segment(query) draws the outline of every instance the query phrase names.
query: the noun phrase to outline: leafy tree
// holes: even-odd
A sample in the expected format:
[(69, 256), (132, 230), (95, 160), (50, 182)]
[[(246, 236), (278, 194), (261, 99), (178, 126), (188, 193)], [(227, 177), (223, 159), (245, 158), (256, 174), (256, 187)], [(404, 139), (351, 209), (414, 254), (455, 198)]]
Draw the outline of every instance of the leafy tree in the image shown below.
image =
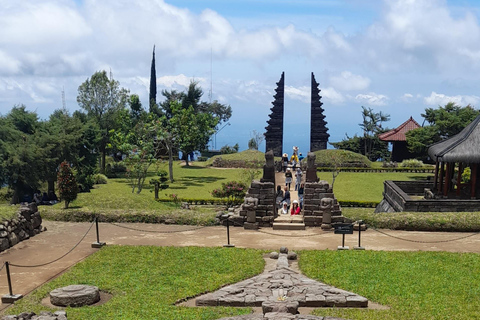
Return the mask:
[[(193, 107), (183, 108), (178, 104), (172, 103), (173, 116), (169, 121), (169, 127), (172, 134), (174, 143), (183, 154), (186, 155), (196, 150), (203, 150), (208, 143), (211, 135), (214, 133), (214, 129), (219, 119), (208, 113), (196, 113)], [(188, 167), (188, 157), (186, 157), (186, 164)]]
[(478, 116), (479, 111), (468, 105), (464, 107), (459, 106), (452, 102), (448, 102), (444, 107), (439, 106), (437, 109), (430, 108), (426, 108), (422, 116), (428, 124), (420, 128), (407, 132), (407, 144), (410, 151), (424, 156), (419, 156), (423, 160), (427, 160), (427, 151), (429, 146), (434, 143), (451, 137), (458, 133), (463, 129)]
[(238, 203), (245, 197), (246, 191), (246, 186), (244, 183), (235, 181), (230, 181), (222, 184), (221, 189), (214, 189), (211, 196), (221, 198), (227, 198), (227, 205), (232, 205)]
[(158, 108), (156, 102), (157, 87), (156, 78), (155, 57), (155, 44), (153, 48), (151, 67), (150, 83), (149, 100), (150, 112), (154, 112)]
[(74, 175), (68, 163), (65, 161), (60, 164), (57, 182), (60, 198), (61, 200), (65, 201), (65, 210), (69, 207), (70, 202), (71, 202), (77, 198), (78, 190), (78, 186)]
[(251, 134), (252, 138), (248, 141), (248, 148), (251, 150), (258, 150), (258, 149), (260, 145), (265, 139), (264, 135), (260, 133), (259, 133), (255, 130), (253, 130)]
[(363, 122), (359, 125), (363, 130), (364, 136), (364, 140), (363, 142), (364, 146), (364, 150), (363, 154), (372, 161), (378, 160), (372, 155), (376, 143), (379, 139), (375, 139), (378, 135), (378, 134), (383, 132), (382, 123), (390, 120), (390, 116), (381, 112), (375, 112), (370, 108), (366, 108), (362, 106), (362, 114)]
[(25, 106), (15, 106), (6, 116), (0, 118), (0, 182), (9, 186), (13, 191), (12, 204), (19, 203), (25, 195), (31, 195), (35, 189), (39, 187), (41, 180), (44, 176), (45, 169), (50, 161), (49, 155), (46, 151), (48, 146), (45, 146), (46, 134), (41, 130), (41, 125), (38, 121), (36, 113), (27, 111)]
[[(196, 150), (204, 150), (211, 136), (222, 122), (226, 122), (232, 116), (232, 111), (230, 106), (222, 104), (217, 101), (214, 101), (210, 103), (201, 101), (201, 99), (203, 92), (197, 81), (191, 81), (188, 90), (185, 92), (179, 92), (174, 90), (168, 91), (162, 91), (162, 95), (165, 97), (165, 101), (160, 104), (162, 112), (166, 120), (172, 119), (175, 112), (178, 116), (179, 110), (173, 111), (172, 106), (185, 110), (187, 110), (191, 107), (193, 111), (187, 111), (197, 115), (209, 115), (217, 121), (210, 121), (209, 124), (212, 130), (207, 130), (208, 136), (206, 142), (197, 144), (198, 149), (191, 149), (187, 152), (183, 152), (184, 155)], [(205, 140), (204, 133), (200, 140)]]
[(132, 189), (132, 193), (137, 189), (137, 194), (142, 191), (147, 175), (149, 167), (157, 161), (156, 156), (155, 140), (157, 132), (156, 128), (152, 122), (145, 121), (141, 121), (136, 124), (136, 126), (125, 135), (121, 132), (118, 132), (112, 139), (116, 145), (119, 145), (120, 150), (127, 155), (126, 159), (124, 160), (127, 165), (127, 177), (129, 178)]
[(340, 142), (330, 143), (337, 149), (347, 150), (364, 155), (371, 161), (375, 161), (379, 159), (385, 159), (389, 157), (390, 153), (388, 150), (388, 143), (380, 140), (377, 135), (388, 130), (382, 127), (382, 123), (388, 121), (390, 116), (382, 113), (383, 112), (375, 112), (370, 108), (366, 108), (362, 106), (362, 116), (363, 120), (361, 124), (359, 124), (363, 131), (363, 136), (357, 136), (356, 134), (352, 137), (347, 136)]
[(153, 178), (148, 182), (153, 185), (154, 185), (154, 194), (155, 200), (159, 199), (159, 191), (162, 190), (166, 189), (170, 186), (166, 183), (168, 180), (167, 175), (169, 174), (164, 170), (160, 170), (157, 172), (158, 178)]
[(228, 154), (237, 153), (239, 149), (239, 147), (238, 143), (233, 146), (233, 147), (226, 145), (221, 148), (220, 151), (221, 154)]
[[(364, 155), (365, 149), (365, 138), (355, 135), (352, 137), (347, 136), (346, 134), (346, 138), (339, 142), (330, 143), (334, 148), (342, 150), (346, 150), (350, 151)], [(369, 160), (374, 161), (381, 159), (385, 159), (389, 157), (390, 153), (388, 149), (388, 143), (380, 140), (377, 135), (369, 138), (373, 140), (372, 146), (373, 147), (369, 155)]]
[(94, 123), (90, 122), (83, 123), (78, 111), (73, 117), (66, 109), (56, 109), (50, 116), (49, 120), (44, 123), (45, 130), (48, 134), (48, 143), (51, 147), (47, 150), (51, 160), (45, 172), (48, 185), (48, 191), (54, 191), (54, 183), (57, 178), (57, 173), (58, 167), (62, 161), (66, 161), (71, 164), (77, 172), (77, 182), (82, 185), (82, 189), (88, 189), (92, 187), (85, 183), (87, 176), (93, 174), (96, 168), (97, 154), (93, 151), (97, 142), (97, 131)]
[(80, 107), (87, 111), (88, 116), (95, 119), (100, 129), (100, 136), (99, 147), (101, 154), (101, 161), (100, 170), (103, 175), (105, 173), (106, 157), (106, 152), (110, 138), (110, 130), (115, 128), (118, 111), (126, 108), (128, 97), (128, 90), (119, 87), (119, 82), (110, 77), (108, 78), (106, 71), (100, 71), (93, 74), (92, 76), (79, 86), (78, 91), (77, 101)]
[(129, 101), (130, 111), (130, 117), (132, 125), (134, 126), (141, 120), (145, 120), (147, 115), (146, 111), (143, 108), (138, 95), (133, 93), (130, 97)]

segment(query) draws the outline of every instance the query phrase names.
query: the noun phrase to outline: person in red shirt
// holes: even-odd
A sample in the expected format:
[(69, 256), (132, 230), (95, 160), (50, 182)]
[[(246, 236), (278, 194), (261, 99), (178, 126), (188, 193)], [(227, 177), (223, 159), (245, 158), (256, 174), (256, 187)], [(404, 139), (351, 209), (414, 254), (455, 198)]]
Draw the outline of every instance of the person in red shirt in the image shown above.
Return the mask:
[(294, 200), (292, 204), (291, 213), (291, 215), (299, 215), (301, 210), (299, 206), (299, 204), (297, 200)]

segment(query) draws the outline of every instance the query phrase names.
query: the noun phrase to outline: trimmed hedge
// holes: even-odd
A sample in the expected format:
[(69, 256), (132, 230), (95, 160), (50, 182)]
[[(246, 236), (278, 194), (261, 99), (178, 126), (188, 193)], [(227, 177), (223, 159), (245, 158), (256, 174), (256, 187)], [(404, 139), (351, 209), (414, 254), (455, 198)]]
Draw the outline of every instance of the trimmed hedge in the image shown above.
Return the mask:
[[(394, 172), (401, 172), (422, 173), (434, 173), (434, 168), (398, 168), (400, 167), (394, 168), (373, 168), (353, 167), (342, 167), (337, 169), (342, 172), (369, 172), (373, 173)], [(327, 167), (317, 167), (317, 171), (322, 172), (331, 172), (333, 168)]]
[[(229, 201), (225, 199), (203, 199), (183, 198), (179, 198), (178, 201), (181, 202), (185, 202), (189, 204), (198, 205), (224, 205), (231, 204), (238, 205), (242, 203), (243, 203), (243, 199), (235, 201)], [(161, 198), (163, 199), (158, 199), (155, 201), (162, 202), (174, 202), (170, 199), (165, 199)]]
[[(228, 201), (224, 199), (180, 199), (177, 201), (184, 202), (189, 204), (198, 205), (224, 205), (231, 204), (233, 203)], [(338, 200), (341, 206), (346, 207), (354, 207), (371, 208), (375, 208), (380, 202), (374, 201), (350, 201)], [(158, 199), (155, 201), (162, 202), (174, 202), (170, 199)], [(242, 200), (234, 201), (233, 204), (238, 205), (243, 203), (243, 198)]]
[(380, 203), (376, 201), (350, 201), (338, 200), (339, 204), (343, 207), (353, 207), (372, 208), (376, 208), (376, 206)]

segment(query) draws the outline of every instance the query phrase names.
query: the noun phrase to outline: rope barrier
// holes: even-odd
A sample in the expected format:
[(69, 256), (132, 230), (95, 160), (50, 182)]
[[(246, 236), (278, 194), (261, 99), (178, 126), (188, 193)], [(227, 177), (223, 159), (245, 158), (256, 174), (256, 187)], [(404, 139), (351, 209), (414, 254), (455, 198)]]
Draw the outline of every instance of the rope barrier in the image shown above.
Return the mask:
[(6, 264), (5, 265), (5, 261), (2, 265), (2, 267), (0, 267), (0, 271), (2, 271)]
[(125, 229), (143, 232), (158, 233), (164, 234), (179, 233), (184, 232), (193, 231), (201, 229), (206, 228), (206, 226), (201, 226), (186, 230), (180, 230), (166, 231), (148, 230), (135, 228), (119, 225), (115, 223), (111, 222), (108, 222), (108, 223), (117, 227), (123, 228)]
[[(325, 235), (326, 233), (323, 234), (319, 233), (304, 235), (293, 235), (279, 234), (262, 230), (260, 229), (255, 229), (257, 230), (252, 230), (254, 231), (266, 234), (278, 236), (287, 237), (295, 237), (299, 238), (308, 237)], [(229, 222), (236, 226), (243, 227), (243, 224), (236, 222), (235, 221), (230, 219)]]
[(425, 244), (434, 243), (444, 243), (456, 241), (468, 238), (479, 234), (479, 232), (460, 237), (453, 239), (444, 240), (430, 241), (413, 240), (391, 235), (387, 233), (374, 228), (372, 228), (372, 230), (389, 237), (404, 241), (416, 243), (427, 243)]
[(10, 266), (18, 267), (23, 268), (32, 268), (45, 266), (53, 263), (63, 258), (72, 252), (84, 239), (90, 231), (94, 224), (94, 222), (92, 222), (90, 226), (86, 232), (79, 241), (75, 244), (73, 248), (71, 249), (66, 253), (60, 257), (52, 261), (40, 264), (34, 265), (19, 265), (11, 263), (10, 262)]

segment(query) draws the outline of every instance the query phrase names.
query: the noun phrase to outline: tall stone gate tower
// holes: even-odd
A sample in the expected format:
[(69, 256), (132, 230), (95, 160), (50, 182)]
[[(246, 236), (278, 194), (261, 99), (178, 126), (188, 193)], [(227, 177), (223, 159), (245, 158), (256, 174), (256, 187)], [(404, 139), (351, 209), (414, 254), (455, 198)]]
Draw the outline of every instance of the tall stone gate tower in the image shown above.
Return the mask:
[(284, 73), (283, 71), (281, 77), (277, 84), (276, 93), (274, 96), (275, 100), (272, 102), (273, 106), (271, 109), (270, 119), (267, 121), (268, 125), (265, 129), (266, 129), (265, 137), (266, 145), (266, 152), (272, 150), (275, 157), (282, 157), (283, 141), (283, 132), (284, 110)]
[(321, 97), (319, 94), (320, 90), (318, 87), (319, 83), (316, 82), (315, 77), (312, 71), (311, 78), (311, 121), (310, 144), (310, 151), (313, 152), (318, 150), (327, 149), (327, 145), (328, 139), (330, 135), (327, 133), (328, 129), (326, 126), (325, 115), (323, 114), (324, 110), (322, 107), (323, 103), (320, 101)]

